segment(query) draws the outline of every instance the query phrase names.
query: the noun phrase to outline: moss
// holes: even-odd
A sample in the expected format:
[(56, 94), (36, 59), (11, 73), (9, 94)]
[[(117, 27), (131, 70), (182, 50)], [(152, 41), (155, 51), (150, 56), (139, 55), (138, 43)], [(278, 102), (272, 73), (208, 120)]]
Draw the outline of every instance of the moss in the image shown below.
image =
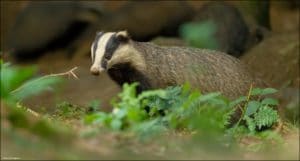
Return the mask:
[(66, 102), (62, 102), (62, 103), (56, 105), (56, 109), (54, 113), (54, 117), (57, 117), (62, 120), (69, 119), (79, 119), (87, 112), (86, 109), (86, 108), (79, 106)]

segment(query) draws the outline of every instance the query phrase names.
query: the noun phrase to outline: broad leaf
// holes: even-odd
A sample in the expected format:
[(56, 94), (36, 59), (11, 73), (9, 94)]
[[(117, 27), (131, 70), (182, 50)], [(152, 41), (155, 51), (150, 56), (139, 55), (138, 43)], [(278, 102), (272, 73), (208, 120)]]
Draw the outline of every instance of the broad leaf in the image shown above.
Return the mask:
[(277, 90), (273, 88), (265, 88), (264, 90), (263, 88), (261, 95), (264, 95), (276, 93), (278, 90)]
[(25, 99), (25, 98), (39, 93), (43, 91), (51, 89), (51, 85), (52, 86), (60, 82), (61, 82), (62, 79), (57, 77), (47, 77), (43, 78), (36, 78), (28, 81), (23, 84), (20, 88), (15, 90), (10, 93), (15, 100), (20, 100)]
[(245, 114), (247, 116), (249, 116), (255, 113), (260, 106), (260, 102), (256, 101), (250, 101), (247, 106)]
[(277, 106), (279, 104), (278, 101), (278, 100), (270, 98), (266, 98), (260, 103), (263, 105), (272, 105)]

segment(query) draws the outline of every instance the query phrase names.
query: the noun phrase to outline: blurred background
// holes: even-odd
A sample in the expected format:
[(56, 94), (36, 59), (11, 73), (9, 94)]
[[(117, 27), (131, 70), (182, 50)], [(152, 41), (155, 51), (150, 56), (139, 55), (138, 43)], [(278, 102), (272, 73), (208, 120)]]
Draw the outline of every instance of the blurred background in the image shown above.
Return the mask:
[(38, 111), (43, 107), (50, 111), (56, 102), (67, 101), (75, 104), (84, 105), (92, 100), (100, 99), (104, 110), (110, 110), (109, 100), (119, 92), (120, 88), (105, 74), (98, 77), (93, 76), (88, 72), (91, 64), (90, 55), (90, 47), (97, 31), (110, 31), (127, 30), (133, 39), (137, 41), (151, 41), (159, 45), (189, 46), (219, 50), (236, 57), (248, 64), (256, 75), (268, 83), (273, 87), (281, 90), (280, 98), (284, 105), (290, 105), (293, 110), (298, 110), (299, 99), (299, 8), (300, 4), (298, 0), (281, 1), (171, 1), (45, 1), (3, 1), (1, 3), (1, 57), (7, 62), (22, 65), (37, 65), (39, 75), (64, 72), (76, 66), (78, 67), (77, 73), (79, 80), (70, 79), (60, 88), (59, 92), (51, 93), (45, 93), (37, 97), (25, 101), (27, 105)]
[[(197, 159), (201, 158), (256, 159), (299, 159), (299, 87), (300, 83), (299, 72), (299, 15), (300, 1), (295, 0), (277, 1), (264, 0), (234, 1), (52, 1), (24, 1), (0, 0), (0, 14), (1, 20), (0, 29), (1, 41), (0, 45), (1, 81), (1, 159), (49, 158), (53, 159), (106, 158), (110, 159), (131, 158), (164, 158), (168, 157)], [(259, 131), (254, 135), (241, 130), (231, 131), (232, 135), (237, 135), (233, 140), (227, 136), (229, 129), (224, 133), (219, 126), (221, 115), (214, 111), (200, 117), (188, 117), (199, 124), (200, 135), (191, 134), (184, 129), (180, 129), (176, 135), (159, 135), (148, 142), (138, 142), (135, 133), (109, 131), (98, 124), (86, 125), (83, 121), (84, 116), (98, 116), (93, 119), (111, 118), (111, 113), (99, 115), (86, 115), (98, 111), (112, 111), (111, 102), (121, 91), (120, 87), (105, 74), (96, 77), (90, 74), (89, 70), (91, 65), (90, 48), (97, 31), (117, 31), (127, 29), (133, 40), (153, 43), (163, 46), (185, 46), (212, 49), (222, 51), (239, 59), (248, 65), (253, 73), (272, 87), (278, 89), (276, 97), (279, 101), (280, 113), (289, 124), (283, 127), (279, 135), (277, 128), (270, 131)], [(58, 84), (58, 77), (35, 81), (45, 75), (65, 72), (78, 66), (75, 72), (79, 79), (68, 77)], [(155, 133), (155, 129), (149, 127), (154, 124), (142, 124), (141, 129)], [(34, 97), (28, 97), (40, 92), (44, 89), (48, 90)], [(18, 108), (5, 108), (11, 105), (7, 100), (14, 102), (13, 106)], [(269, 122), (270, 114), (261, 116)], [(267, 143), (276, 141), (282, 146)], [(18, 91), (26, 82), (26, 87)], [(235, 147), (235, 142), (243, 144)], [(36, 79), (30, 79), (33, 73)], [(7, 65), (8, 61), (13, 67)], [(31, 68), (26, 66), (35, 66)]]

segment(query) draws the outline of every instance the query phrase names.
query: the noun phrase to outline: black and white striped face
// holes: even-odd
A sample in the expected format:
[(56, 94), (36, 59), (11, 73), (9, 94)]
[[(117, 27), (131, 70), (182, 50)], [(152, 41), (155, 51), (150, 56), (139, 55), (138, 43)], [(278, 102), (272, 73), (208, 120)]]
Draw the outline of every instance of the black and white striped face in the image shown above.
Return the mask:
[(97, 33), (96, 37), (91, 47), (91, 53), (92, 65), (90, 69), (91, 73), (95, 75), (97, 75), (102, 72), (110, 68), (113, 64), (111, 63), (117, 62), (112, 60), (113, 58), (118, 57), (122, 57), (121, 55), (127, 54), (126, 53), (126, 46), (128, 46), (129, 37), (126, 31), (121, 31), (119, 32), (105, 32), (107, 33), (101, 32)]

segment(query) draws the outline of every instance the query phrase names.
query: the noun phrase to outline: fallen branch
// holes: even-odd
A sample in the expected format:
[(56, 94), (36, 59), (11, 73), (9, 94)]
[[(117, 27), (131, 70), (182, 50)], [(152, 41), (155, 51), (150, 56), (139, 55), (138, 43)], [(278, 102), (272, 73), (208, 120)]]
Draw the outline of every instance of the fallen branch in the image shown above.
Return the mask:
[(35, 117), (39, 117), (40, 115), (40, 114), (29, 108), (23, 106), (18, 102), (16, 105), (16, 107), (22, 109), (27, 111), (25, 112), (27, 112), (35, 116)]
[(56, 74), (52, 74), (46, 75), (42, 77), (41, 76), (38, 80), (48, 77), (62, 76), (67, 75), (68, 75), (69, 79), (71, 75), (72, 76), (77, 79), (78, 79), (77, 75), (73, 72), (79, 67), (75, 67), (70, 70), (66, 72)]
[[(69, 78), (72, 76), (77, 79), (79, 79), (75, 73), (73, 72), (79, 67), (75, 67), (70, 70), (66, 72), (55, 74), (51, 74), (43, 76), (35, 80), (36, 81), (46, 78), (50, 77), (54, 77), (68, 75), (68, 79)], [(12, 93), (13, 93), (23, 88), (26, 84), (24, 84), (22, 85), (11, 92)]]
[(240, 123), (244, 117), (245, 113), (245, 108), (247, 108), (247, 106), (250, 100), (251, 94), (253, 88), (253, 84), (251, 82), (250, 87), (250, 88), (247, 95), (247, 99), (244, 105), (244, 107), (241, 107), (239, 104), (238, 107), (241, 111), (242, 112), (241, 116), (235, 126), (237, 127)]
[[(54, 77), (68, 75), (69, 79), (72, 76), (77, 79), (78, 79), (77, 75), (73, 72), (79, 67), (75, 67), (70, 70), (66, 72), (55, 74), (51, 74), (43, 76), (37, 79), (36, 80), (36, 81), (46, 78), (50, 77)], [(25, 108), (26, 111), (37, 117), (41, 116), (36, 112), (32, 110), (29, 108)], [(25, 84), (23, 84), (23, 85), (12, 91), (11, 93), (13, 93), (23, 88), (25, 88), (23, 87), (27, 85)], [(22, 106), (17, 106), (20, 107)]]

